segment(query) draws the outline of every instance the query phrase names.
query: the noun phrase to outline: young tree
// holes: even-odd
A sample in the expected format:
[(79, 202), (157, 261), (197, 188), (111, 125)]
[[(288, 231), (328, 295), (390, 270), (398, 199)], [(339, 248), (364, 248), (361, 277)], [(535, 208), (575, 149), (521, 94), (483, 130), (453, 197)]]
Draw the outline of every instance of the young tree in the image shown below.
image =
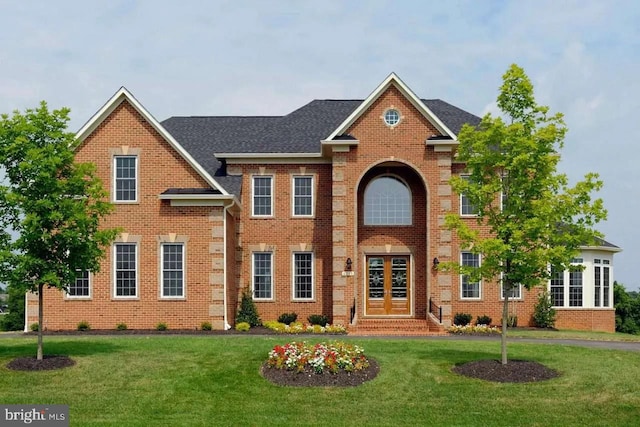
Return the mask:
[[(115, 237), (117, 230), (99, 228), (101, 221), (111, 210), (111, 204), (105, 201), (106, 194), (101, 182), (94, 174), (94, 164), (74, 162), (74, 152), (77, 142), (73, 134), (66, 131), (69, 109), (49, 111), (43, 101), (37, 109), (27, 109), (24, 115), (17, 111), (11, 116), (4, 114), (0, 117), (0, 164), (7, 176), (0, 189), (0, 273), (6, 282), (25, 291), (37, 292), (39, 299), (39, 325), (37, 359), (42, 360), (43, 287), (54, 287), (62, 290), (75, 281), (77, 270), (98, 271), (100, 258), (104, 255), (104, 249)], [(7, 230), (12, 230), (19, 236), (15, 239)]]
[(584, 180), (570, 188), (566, 175), (556, 172), (566, 128), (561, 114), (550, 115), (547, 107), (536, 105), (532, 84), (522, 68), (512, 65), (504, 75), (497, 103), (505, 118), (486, 115), (476, 128), (466, 125), (459, 133), (458, 160), (465, 163), (469, 176), (465, 178), (458, 176), (451, 177), (451, 184), (456, 193), (465, 195), (477, 213), (477, 223), (473, 224), (455, 214), (446, 215), (446, 225), (457, 233), (461, 247), (483, 256), (480, 267), (468, 267), (456, 262), (443, 263), (445, 267), (469, 276), (470, 280), (483, 280), (495, 282), (504, 287), (501, 354), (503, 364), (508, 363), (506, 341), (509, 294), (518, 284), (530, 289), (546, 282), (551, 276), (550, 266), (561, 271), (570, 268), (571, 259), (578, 255), (580, 246), (592, 244), (599, 235), (592, 227), (607, 216), (601, 199), (592, 200), (590, 194), (603, 186), (596, 173), (588, 173)]

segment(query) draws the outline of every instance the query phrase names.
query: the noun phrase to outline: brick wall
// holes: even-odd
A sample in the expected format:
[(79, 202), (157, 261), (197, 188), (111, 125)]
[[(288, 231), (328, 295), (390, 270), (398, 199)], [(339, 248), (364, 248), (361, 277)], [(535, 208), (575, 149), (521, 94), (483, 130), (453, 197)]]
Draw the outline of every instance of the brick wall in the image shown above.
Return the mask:
[[(157, 196), (168, 188), (205, 188), (210, 187), (125, 100), (77, 149), (76, 157), (78, 161), (96, 162), (98, 175), (110, 191), (112, 167), (112, 155), (115, 150), (139, 153), (139, 201), (134, 204), (117, 204), (114, 212), (105, 221), (105, 227), (122, 227), (121, 240), (138, 241), (138, 261), (139, 298), (132, 300), (113, 299), (112, 267), (113, 249), (108, 248), (99, 273), (92, 276), (92, 298), (88, 300), (74, 300), (66, 298), (56, 289), (45, 291), (45, 327), (49, 329), (74, 329), (81, 320), (87, 321), (95, 329), (114, 329), (117, 323), (125, 322), (129, 328), (154, 328), (158, 322), (166, 322), (170, 328), (195, 329), (204, 321), (212, 322), (217, 327), (222, 328), (222, 312), (214, 306), (221, 302), (222, 282), (215, 284), (216, 275), (223, 272), (222, 265), (216, 261), (223, 253), (212, 253), (211, 246), (223, 242), (219, 231), (223, 226), (222, 207), (172, 207), (167, 200), (159, 200)], [(165, 300), (160, 298), (160, 241), (173, 238), (186, 240), (185, 249), (185, 300)], [(37, 317), (29, 316), (28, 323), (37, 321)]]

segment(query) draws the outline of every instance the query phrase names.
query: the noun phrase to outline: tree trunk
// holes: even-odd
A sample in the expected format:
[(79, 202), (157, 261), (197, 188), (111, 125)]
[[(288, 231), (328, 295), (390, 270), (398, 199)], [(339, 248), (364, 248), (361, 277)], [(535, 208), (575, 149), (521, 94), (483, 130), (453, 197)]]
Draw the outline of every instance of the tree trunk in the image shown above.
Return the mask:
[(37, 354), (37, 360), (43, 360), (43, 310), (43, 284), (39, 284), (38, 293), (39, 304), (38, 309), (38, 333)]
[(507, 285), (505, 290), (504, 283), (502, 292), (504, 293), (503, 309), (502, 316), (501, 346), (501, 361), (502, 365), (506, 365), (508, 361), (507, 356), (507, 334), (508, 312), (508, 300), (510, 288)]

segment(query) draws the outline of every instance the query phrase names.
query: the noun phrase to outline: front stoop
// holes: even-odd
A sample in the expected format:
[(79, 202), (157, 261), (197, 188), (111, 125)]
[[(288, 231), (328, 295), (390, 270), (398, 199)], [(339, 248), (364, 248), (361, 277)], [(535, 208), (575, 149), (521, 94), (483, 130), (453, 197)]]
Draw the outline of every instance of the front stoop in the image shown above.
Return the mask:
[(349, 326), (348, 331), (349, 335), (362, 336), (436, 336), (447, 335), (447, 333), (442, 325), (436, 323), (430, 320), (422, 319), (400, 319), (378, 318), (368, 318), (359, 320), (357, 324)]

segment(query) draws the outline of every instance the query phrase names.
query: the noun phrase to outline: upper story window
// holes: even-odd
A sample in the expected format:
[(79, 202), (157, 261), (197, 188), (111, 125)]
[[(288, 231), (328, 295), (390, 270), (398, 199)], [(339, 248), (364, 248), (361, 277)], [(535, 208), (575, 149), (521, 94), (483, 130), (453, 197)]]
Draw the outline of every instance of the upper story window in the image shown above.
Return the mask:
[(313, 216), (313, 176), (293, 176), (293, 216)]
[(138, 176), (137, 169), (138, 163), (137, 156), (125, 155), (127, 156), (114, 156), (114, 201), (119, 202), (137, 202), (137, 180)]
[(399, 179), (393, 176), (382, 176), (372, 180), (368, 185), (364, 194), (364, 225), (412, 225), (412, 211), (411, 194), (407, 185)]
[[(477, 210), (475, 206), (471, 203), (469, 199), (465, 194), (460, 194), (460, 214), (463, 216), (472, 216), (477, 215)], [(469, 175), (465, 175), (460, 177), (466, 180), (469, 180)]]
[(273, 176), (253, 176), (253, 185), (252, 212), (253, 216), (269, 217), (273, 216)]
[(398, 125), (401, 119), (401, 115), (400, 115), (399, 111), (394, 108), (390, 108), (384, 112), (383, 118), (386, 125), (392, 127)]

